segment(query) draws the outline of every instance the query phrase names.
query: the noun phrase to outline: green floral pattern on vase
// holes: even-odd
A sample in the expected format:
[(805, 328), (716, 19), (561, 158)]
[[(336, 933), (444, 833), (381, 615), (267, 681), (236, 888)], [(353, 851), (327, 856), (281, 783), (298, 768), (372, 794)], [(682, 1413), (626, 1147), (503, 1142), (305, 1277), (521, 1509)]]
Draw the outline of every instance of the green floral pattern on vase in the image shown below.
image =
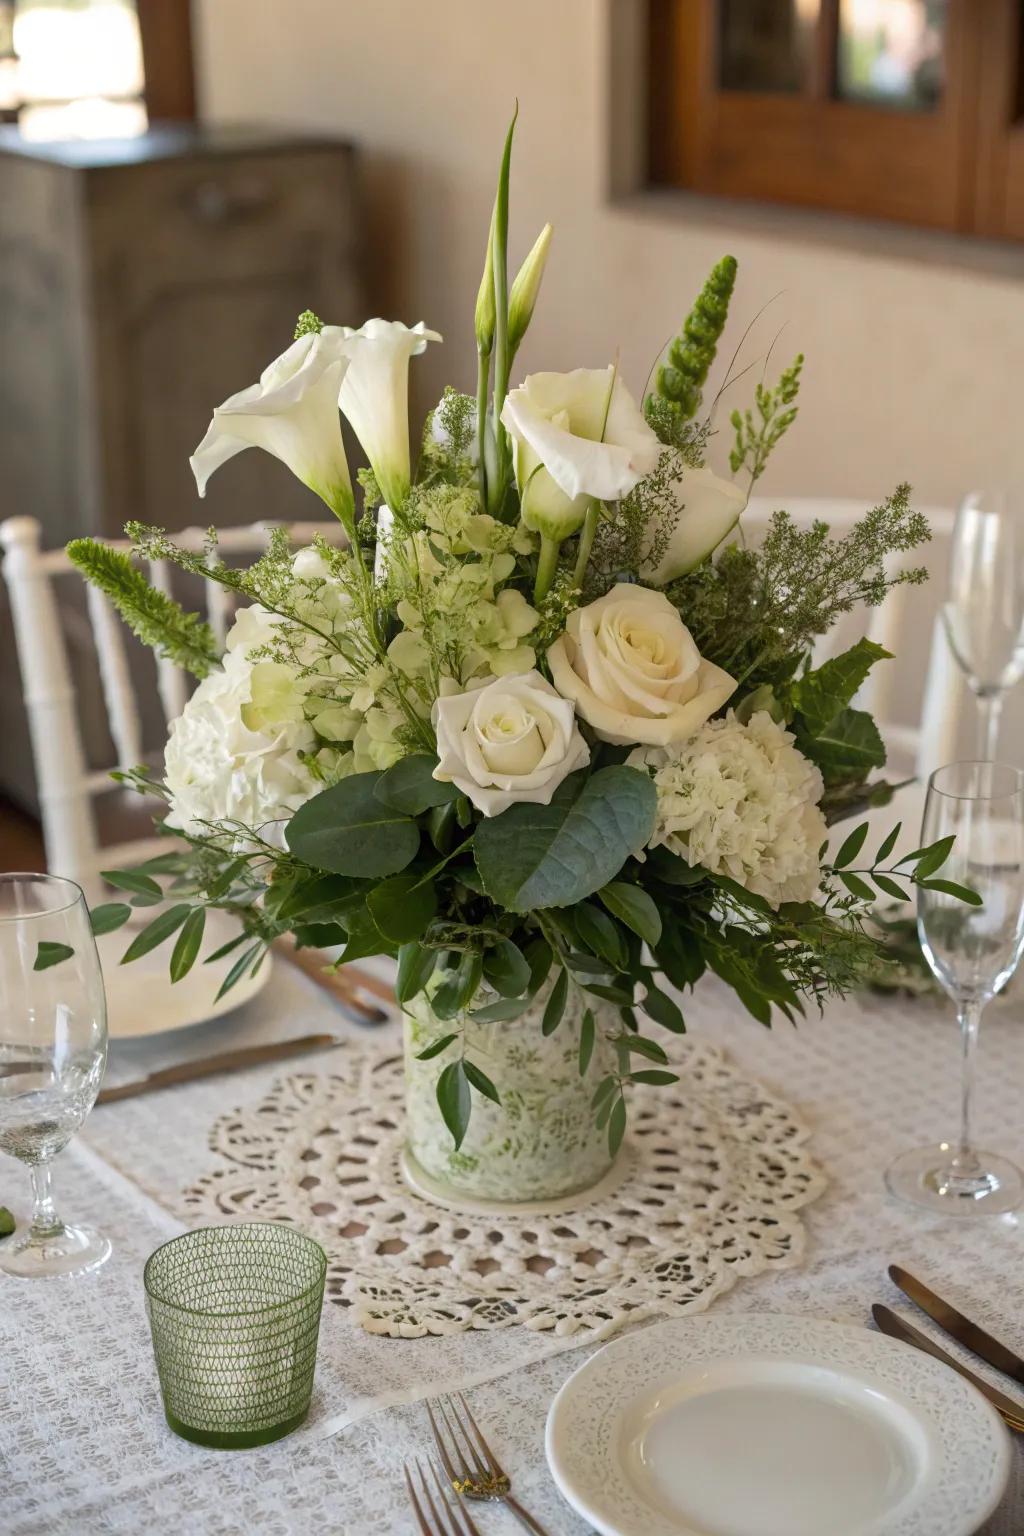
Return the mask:
[[(584, 1007), (571, 995), (557, 1030), (545, 1038), (541, 1023), (548, 986), (516, 1022), (481, 1023), (466, 1016), (454, 1021), (437, 1019), (423, 994), (408, 1006), (404, 1017), (406, 1088), (406, 1148), (418, 1169), (443, 1186), (449, 1198), (514, 1203), (560, 1199), (598, 1184), (612, 1165), (606, 1132), (597, 1130), (591, 1099), (601, 1078), (614, 1068), (614, 1051), (607, 1038), (617, 1028), (617, 1010), (595, 1002), (596, 1040), (586, 1075), (579, 1072), (579, 1040)], [(436, 1088), (441, 1071), (463, 1051), (498, 1086), (501, 1102), (497, 1105), (474, 1091), (469, 1129), (458, 1151), (437, 1105)], [(455, 1028), (460, 1035), (446, 1050), (424, 1062), (417, 1054)], [(494, 999), (478, 995), (474, 1008)]]

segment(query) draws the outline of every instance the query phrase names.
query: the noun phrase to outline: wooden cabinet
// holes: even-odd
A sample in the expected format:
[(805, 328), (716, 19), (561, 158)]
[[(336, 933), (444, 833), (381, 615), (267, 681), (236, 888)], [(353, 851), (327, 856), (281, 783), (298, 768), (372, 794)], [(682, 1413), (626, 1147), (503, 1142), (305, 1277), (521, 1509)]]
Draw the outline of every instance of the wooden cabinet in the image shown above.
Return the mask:
[[(187, 459), (206, 431), (213, 407), (256, 380), (267, 363), (291, 342), (297, 315), (308, 307), (337, 323), (359, 325), (367, 313), (361, 278), (362, 221), (359, 215), (354, 150), (344, 142), (243, 130), (206, 130), (185, 124), (157, 127), (140, 139), (101, 143), (29, 144), (12, 128), (0, 128), (0, 516), (30, 513), (43, 522), (47, 544), (59, 544), (78, 534), (118, 535), (129, 518), (174, 529), (199, 522), (224, 526), (271, 518), (315, 519), (317, 503), (278, 461), (257, 452), (242, 454), (199, 500)], [(0, 627), (0, 789), (31, 800), (26, 742), (19, 729), (20, 690), (5, 622)], [(68, 611), (72, 646), (77, 625)]]

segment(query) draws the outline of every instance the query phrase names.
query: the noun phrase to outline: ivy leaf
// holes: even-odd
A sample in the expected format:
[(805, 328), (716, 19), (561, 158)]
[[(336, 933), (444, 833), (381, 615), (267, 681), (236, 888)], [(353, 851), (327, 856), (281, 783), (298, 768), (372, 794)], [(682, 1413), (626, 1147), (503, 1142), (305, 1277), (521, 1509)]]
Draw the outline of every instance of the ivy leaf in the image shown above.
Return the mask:
[(74, 948), (65, 944), (51, 941), (39, 941), (33, 970), (39, 972), (50, 968), (72, 957), (75, 953)]
[(649, 776), (626, 766), (609, 766), (589, 776), (577, 772), (564, 780), (548, 806), (524, 802), (480, 823), (475, 834), (475, 859), (488, 896), (497, 904), (514, 913), (575, 905), (613, 879), (629, 856), (645, 845), (653, 827), (658, 796)]
[(602, 888), (598, 893), (600, 899), (610, 912), (653, 948), (659, 942), (662, 931), (662, 921), (658, 908), (648, 893), (638, 886), (617, 881)]
[(381, 775), (372, 772), (353, 775), (322, 791), (298, 809), (285, 828), (289, 850), (312, 867), (338, 874), (374, 879), (398, 873), (414, 859), (420, 844), (419, 827), (413, 820), (381, 801), (374, 792)]
[(463, 1060), (448, 1064), (441, 1072), (436, 1087), (436, 1099), (443, 1119), (453, 1138), (456, 1151), (460, 1148), (468, 1129), (472, 1107), (470, 1087)]
[(420, 938), (437, 911), (437, 897), (433, 884), (429, 881), (424, 883), (414, 874), (394, 876), (383, 881), (372, 889), (366, 898), (366, 905), (375, 924), (385, 937), (400, 945)]
[(205, 928), (206, 908), (198, 905), (191, 910), (182, 927), (172, 953), (170, 965), (170, 974), (172, 982), (177, 982), (185, 976), (194, 964), (200, 949)]
[(869, 830), (869, 824), (865, 821), (850, 833), (841, 846), (833, 862), (834, 869), (842, 869), (853, 862), (863, 846)]
[(420, 1061), (427, 1061), (442, 1053), (458, 1036), (453, 1032), (442, 1036), (432, 1042), (424, 1049), (416, 1054), (416, 1059)]
[(851, 701), (877, 661), (891, 658), (891, 654), (875, 642), (863, 638), (845, 652), (825, 662), (792, 684), (791, 696), (796, 709), (802, 717), (808, 731), (813, 736), (820, 736)]
[(484, 1072), (471, 1061), (467, 1059), (462, 1062), (465, 1075), (472, 1087), (494, 1103), (500, 1105), (501, 1100), (497, 1088)]
[(184, 923), (192, 909), (189, 903), (179, 903), (163, 911), (139, 933), (119, 963), (123, 965), (133, 962), (164, 942)]
[(508, 939), (502, 939), (483, 956), (483, 974), (488, 982), (502, 997), (512, 999), (519, 998), (527, 991), (531, 981), (531, 967), (526, 957), (516, 944)]
[(90, 911), (90, 922), (93, 935), (99, 936), (115, 930), (122, 926), (132, 915), (132, 907), (124, 903), (106, 903), (97, 906)]
[(581, 1024), (578, 1052), (578, 1070), (581, 1077), (586, 1075), (592, 1058), (596, 1037), (596, 1026), (594, 1016), (589, 1008), (584, 1013)]
[(884, 744), (872, 717), (863, 710), (844, 709), (816, 733), (809, 732), (798, 717), (794, 724), (797, 747), (821, 769), (826, 785), (863, 778), (871, 769), (883, 767), (886, 760)]
[(917, 881), (918, 885), (924, 889), (949, 895), (968, 905), (979, 907), (984, 904), (982, 895), (972, 889), (955, 882), (943, 879), (926, 879)]
[(427, 810), (453, 802), (457, 799), (460, 792), (454, 784), (437, 780), (432, 776), (439, 759), (431, 754), (415, 753), (403, 758), (382, 773), (375, 786), (374, 793), (380, 801), (406, 815), (415, 816)]
[(424, 948), (413, 942), (402, 944), (399, 950), (395, 991), (396, 1000), (401, 1004), (409, 1001), (423, 990), (437, 963), (438, 951)]
[(542, 1019), (542, 1034), (547, 1037), (556, 1030), (562, 1018), (567, 1000), (568, 986), (568, 973), (563, 967), (555, 982), (545, 1007)]

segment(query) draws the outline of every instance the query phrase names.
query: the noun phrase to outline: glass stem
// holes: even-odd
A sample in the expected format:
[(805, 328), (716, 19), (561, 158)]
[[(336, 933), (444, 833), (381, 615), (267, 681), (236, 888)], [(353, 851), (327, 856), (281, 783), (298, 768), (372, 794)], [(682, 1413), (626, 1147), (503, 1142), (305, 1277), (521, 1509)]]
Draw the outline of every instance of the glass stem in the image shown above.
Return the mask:
[(31, 1229), (31, 1238), (35, 1241), (42, 1241), (53, 1237), (63, 1231), (63, 1224), (57, 1215), (52, 1192), (52, 1177), (49, 1162), (30, 1165), (30, 1172), (33, 1202)]
[(978, 700), (979, 712), (979, 751), (983, 761), (996, 761), (1003, 696), (1000, 690), (992, 693), (980, 695)]
[(957, 1013), (961, 1031), (962, 1052), (961, 1119), (959, 1142), (953, 1165), (957, 1173), (968, 1176), (977, 1171), (978, 1162), (973, 1145), (973, 1113), (975, 1081), (976, 1050), (983, 1005), (977, 1002), (962, 1003)]

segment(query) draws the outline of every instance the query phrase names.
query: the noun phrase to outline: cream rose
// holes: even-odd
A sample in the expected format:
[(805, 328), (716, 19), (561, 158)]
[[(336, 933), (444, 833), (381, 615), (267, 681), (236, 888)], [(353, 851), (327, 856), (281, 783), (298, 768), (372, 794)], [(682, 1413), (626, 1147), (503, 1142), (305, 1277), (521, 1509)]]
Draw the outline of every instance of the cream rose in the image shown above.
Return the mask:
[(591, 725), (600, 739), (619, 745), (643, 744), (663, 746), (684, 740), (695, 733), (728, 699), (737, 685), (729, 674), (703, 659), (674, 606), (663, 593), (620, 582), (603, 597), (570, 615), (566, 630), (546, 653), (555, 687), (564, 698), (572, 700), (580, 717)]
[(437, 699), (432, 718), (436, 730), (439, 762), (433, 777), (456, 785), (485, 816), (497, 816), (515, 802), (549, 804), (556, 789), (566, 776), (589, 762), (589, 750), (575, 723), (573, 707), (535, 670), (521, 675), (488, 679), (469, 691)]

